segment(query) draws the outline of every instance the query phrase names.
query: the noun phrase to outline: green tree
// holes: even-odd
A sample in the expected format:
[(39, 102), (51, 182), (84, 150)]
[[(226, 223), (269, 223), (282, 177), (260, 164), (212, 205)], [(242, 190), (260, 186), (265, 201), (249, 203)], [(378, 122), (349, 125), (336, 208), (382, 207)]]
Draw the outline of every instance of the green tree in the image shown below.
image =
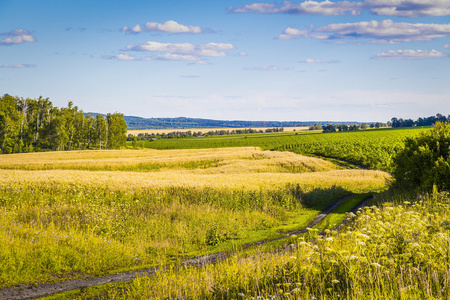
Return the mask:
[(86, 138), (87, 146), (88, 149), (91, 149), (91, 144), (94, 145), (96, 145), (98, 136), (96, 133), (96, 129), (95, 125), (96, 123), (96, 119), (90, 114), (89, 114), (85, 123), (84, 124), (85, 128), (84, 130), (86, 134)]
[(107, 126), (108, 130), (107, 134), (108, 138), (108, 143), (107, 147), (111, 149), (118, 149), (121, 147), (125, 146), (126, 140), (127, 125), (124, 119), (124, 115), (120, 113), (112, 113), (114, 114), (109, 113), (107, 116)]
[(60, 151), (65, 150), (70, 140), (70, 138), (68, 134), (66, 120), (65, 116), (61, 113), (52, 115), (54, 116), (51, 120), (46, 129), (46, 137), (48, 138), (49, 144), (52, 150), (55, 151), (59, 150)]
[(393, 186), (406, 189), (417, 189), (427, 191), (432, 191), (434, 185), (440, 190), (450, 190), (450, 125), (446, 123), (437, 122), (433, 129), (422, 133), (416, 137), (406, 139), (404, 149), (397, 154), (393, 160), (395, 166), (393, 174), (395, 181)]
[(104, 118), (101, 114), (97, 114), (94, 126), (95, 126), (96, 136), (95, 140), (98, 142), (98, 147), (99, 149), (106, 148), (107, 144), (107, 124)]
[(21, 146), (18, 142), (20, 134), (20, 118), (19, 111), (17, 105), (16, 99), (9, 95), (4, 95), (0, 100), (0, 147), (1, 153), (10, 153), (19, 152), (23, 149), (17, 149)]
[(336, 132), (336, 126), (332, 124), (328, 124), (324, 126), (323, 127), (323, 133)]

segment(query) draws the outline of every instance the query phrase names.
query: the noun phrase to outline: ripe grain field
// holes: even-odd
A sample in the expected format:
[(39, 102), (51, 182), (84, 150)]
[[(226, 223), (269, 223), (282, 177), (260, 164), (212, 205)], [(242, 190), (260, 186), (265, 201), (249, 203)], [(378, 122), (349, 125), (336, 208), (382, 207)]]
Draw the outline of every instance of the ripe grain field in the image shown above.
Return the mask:
[(318, 213), (335, 200), (351, 193), (383, 187), (389, 175), (381, 171), (344, 170), (329, 162), (286, 152), (262, 151), (255, 148), (229, 148), (196, 150), (164, 150), (82, 151), (4, 155), (0, 157), (0, 206), (3, 217), (0, 222), (1, 248), (2, 261), (0, 277), (2, 287), (23, 283), (33, 283), (59, 281), (89, 275), (93, 276), (163, 264), (182, 258), (234, 248), (247, 243), (278, 236), (283, 232), (306, 226)]
[[(351, 133), (290, 135), (286, 134), (248, 137), (159, 140), (148, 144), (156, 148), (187, 148), (168, 150), (145, 149), (138, 150), (82, 151), (18, 154), (0, 156), (0, 209), (3, 217), (0, 221), (1, 260), (0, 267), (0, 289), (21, 284), (51, 283), (163, 266), (169, 266), (196, 256), (222, 252), (235, 252), (245, 245), (282, 237), (288, 232), (303, 228), (332, 203), (347, 195), (385, 188), (390, 176), (386, 171), (346, 169), (331, 162), (311, 156), (326, 156), (357, 163), (368, 162), (366, 166), (388, 171), (390, 166), (386, 159), (391, 157), (406, 136), (415, 135), (423, 129), (412, 130), (386, 130)], [(284, 257), (277, 266), (271, 255), (290, 255), (284, 250), (275, 254), (266, 251), (277, 245), (243, 252), (217, 265), (222, 275), (208, 267), (204, 268), (155, 272), (155, 278), (137, 277), (130, 283), (115, 285), (111, 288), (90, 289), (62, 295), (60, 299), (91, 297), (105, 299), (158, 299), (172, 297), (195, 299), (249, 299), (254, 296), (293, 299), (308, 297), (333, 297), (339, 294), (348, 297), (370, 297), (360, 290), (352, 294), (348, 289), (335, 290), (337, 277), (317, 291), (305, 283), (306, 289), (299, 295), (291, 278), (281, 281), (259, 276), (264, 282), (246, 277), (236, 265), (248, 260), (261, 266), (261, 259), (271, 261), (263, 267), (272, 275), (285, 268)], [(331, 231), (361, 199), (355, 198), (342, 204), (316, 226), (333, 239), (339, 239)], [(313, 230), (288, 242), (315, 248), (320, 242)], [(317, 273), (300, 273), (318, 281)], [(442, 295), (430, 288), (425, 295)], [(244, 281), (233, 281), (236, 275)]]

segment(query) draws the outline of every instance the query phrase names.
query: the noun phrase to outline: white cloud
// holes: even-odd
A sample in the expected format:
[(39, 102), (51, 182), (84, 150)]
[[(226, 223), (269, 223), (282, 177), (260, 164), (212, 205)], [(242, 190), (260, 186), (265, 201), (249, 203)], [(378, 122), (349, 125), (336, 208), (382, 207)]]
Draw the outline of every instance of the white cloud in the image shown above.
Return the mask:
[(442, 46), (444, 47), (442, 48), (446, 48), (446, 49), (450, 48), (450, 44), (446, 44)]
[(292, 68), (281, 67), (273, 66), (264, 66), (262, 67), (245, 67), (244, 70), (251, 71), (290, 71), (294, 69)]
[(149, 22), (146, 23), (145, 26), (148, 31), (155, 31), (173, 33), (201, 33), (203, 29), (199, 26), (189, 26), (180, 24), (172, 20), (163, 23)]
[(278, 36), (278, 39), (285, 39), (283, 40), (290, 39), (294, 39), (300, 37), (304, 37), (322, 39), (328, 39), (330, 35), (310, 30), (301, 30), (290, 27), (288, 27), (283, 33)]
[(180, 24), (172, 20), (170, 20), (163, 23), (152, 22), (148, 22), (142, 27), (138, 24), (131, 28), (125, 26), (120, 30), (129, 33), (138, 33), (143, 31), (152, 32), (180, 33), (202, 33), (203, 29), (199, 26), (192, 26), (184, 25)]
[(202, 44), (198, 46), (199, 49), (218, 50), (228, 50), (236, 48), (234, 46), (234, 45), (227, 43), (210, 43), (206, 44)]
[(353, 23), (338, 23), (320, 27), (316, 29), (308, 30), (300, 30), (288, 27), (278, 38), (283, 39), (291, 39), (301, 37), (311, 37), (321, 39), (348, 39), (363, 38), (375, 40), (385, 43), (396, 43), (410, 41), (428, 41), (439, 38), (450, 36), (450, 24), (427, 24), (419, 23), (415, 24), (402, 22), (397, 23), (390, 20), (376, 21), (368, 21)]
[(299, 61), (302, 63), (314, 64), (317, 63), (338, 63), (341, 61), (335, 60), (321, 60), (311, 59), (309, 58), (303, 61)]
[(231, 7), (228, 10), (235, 13), (249, 13), (272, 14), (291, 14), (308, 15), (312, 14), (329, 15), (342, 15), (346, 14), (359, 15), (364, 10), (368, 10), (374, 14), (389, 16), (414, 17), (427, 16), (445, 16), (450, 15), (450, 3), (445, 0), (366, 0), (361, 2), (351, 1), (338, 1), (332, 2), (327, 0), (319, 2), (308, 0), (300, 3), (293, 3), (289, 1), (284, 1), (281, 6), (269, 3), (255, 3), (235, 8)]
[(278, 6), (274, 4), (264, 3), (256, 3), (236, 8), (229, 8), (229, 11), (237, 13), (250, 13), (273, 14), (277, 13), (286, 14), (292, 14), (307, 15), (311, 14), (330, 15), (343, 15), (347, 13), (356, 14), (360, 14), (359, 11), (362, 7), (362, 3), (358, 2), (343, 1), (333, 2), (327, 0), (322, 2), (314, 1), (305, 1), (301, 3), (293, 3), (285, 0), (282, 5)]
[(224, 44), (210, 43), (206, 44), (196, 45), (189, 43), (161, 43), (152, 41), (148, 41), (137, 45), (130, 45), (121, 50), (128, 51), (139, 51), (160, 52), (164, 52), (187, 55), (190, 55), (202, 57), (216, 57), (227, 56), (226, 52), (216, 50), (226, 50), (235, 48), (230, 44)]
[(143, 60), (162, 60), (181, 61), (198, 61), (202, 59), (197, 56), (192, 55), (176, 54), (170, 53), (166, 53), (161, 55), (151, 57), (147, 57), (147, 58)]
[(441, 0), (364, 0), (364, 6), (369, 9), (373, 13), (379, 15), (392, 16), (409, 17), (432, 16), (445, 16), (450, 15), (450, 5), (449, 1)]
[(0, 65), (0, 68), (34, 68), (37, 66), (33, 64), (2, 64), (4, 65)]
[(126, 54), (119, 54), (111, 56), (102, 56), (102, 58), (107, 59), (119, 60), (130, 61), (142, 61), (159, 60), (186, 61), (200, 61), (201, 59), (200, 57), (192, 55), (177, 54), (171, 53), (166, 53), (164, 54), (158, 55), (140, 58), (138, 57)]
[(0, 33), (0, 36), (6, 36), (6, 37), (0, 40), (0, 45), (4, 45), (4, 46), (8, 45), (17, 44), (21, 44), (27, 42), (35, 42), (36, 40), (31, 34), (30, 32), (26, 30), (21, 29), (19, 30), (15, 30), (10, 32)]
[(140, 60), (135, 57), (136, 56), (132, 56), (125, 54), (116, 54), (118, 55), (108, 56), (102, 56), (102, 58), (107, 59), (124, 60), (129, 60), (127, 61), (134, 60)]
[(389, 50), (384, 52), (380, 53), (376, 56), (373, 58), (380, 59), (403, 59), (414, 60), (423, 59), (442, 58), (449, 57), (449, 54), (447, 54), (434, 50), (428, 51), (430, 50)]

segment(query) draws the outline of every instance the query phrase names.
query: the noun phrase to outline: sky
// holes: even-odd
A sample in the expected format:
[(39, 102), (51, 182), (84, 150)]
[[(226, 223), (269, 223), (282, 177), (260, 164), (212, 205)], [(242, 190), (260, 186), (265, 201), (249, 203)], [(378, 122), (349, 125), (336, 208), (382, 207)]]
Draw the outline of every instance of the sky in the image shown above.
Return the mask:
[(200, 1), (162, 0), (0, 0), (0, 93), (27, 98), (48, 97), (55, 106), (62, 107), (71, 101), (85, 112), (120, 112), (130, 116), (151, 117), (187, 117), (226, 120), (331, 121), (388, 122), (392, 117), (413, 119), (439, 114), (450, 115), (450, 0), (271, 1), (261, 2), (230, 0)]

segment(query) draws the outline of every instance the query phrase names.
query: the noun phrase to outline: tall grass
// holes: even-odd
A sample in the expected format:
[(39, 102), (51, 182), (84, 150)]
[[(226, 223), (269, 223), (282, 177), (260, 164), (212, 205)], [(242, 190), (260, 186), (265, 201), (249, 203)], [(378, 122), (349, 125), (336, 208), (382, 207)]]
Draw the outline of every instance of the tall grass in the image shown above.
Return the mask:
[(224, 262), (199, 268), (174, 269), (157, 272), (155, 277), (140, 277), (118, 289), (111, 289), (104, 294), (105, 299), (162, 299), (166, 298), (191, 299), (450, 299), (450, 198), (448, 194), (435, 194), (418, 198), (398, 204), (386, 202), (380, 207), (372, 206), (360, 210), (353, 223), (340, 232), (329, 231), (325, 236), (316, 236), (314, 229), (308, 235), (299, 237), (294, 247), (278, 253), (270, 252), (260, 252), (249, 257), (243, 256), (236, 256)]
[[(281, 233), (306, 226), (318, 212), (339, 198), (351, 192), (383, 187), (389, 175), (384, 172), (336, 170), (320, 160), (300, 157), (296, 155), (248, 149), (200, 151), (197, 157), (195, 151), (124, 151), (124, 158), (117, 151), (57, 153), (39, 154), (43, 161), (35, 163), (37, 170), (27, 170), (27, 161), (33, 161), (34, 155), (13, 156), (16, 169), (0, 169), (0, 287), (21, 283), (56, 281), (72, 278), (97, 275), (169, 263), (189, 256), (233, 249), (243, 244), (281, 235)], [(154, 152), (158, 152), (159, 163), (170, 160), (174, 165), (181, 166), (186, 158), (193, 163), (212, 157), (225, 163), (222, 167), (210, 166), (194, 169), (180, 167), (153, 172), (108, 171), (109, 164), (133, 165)], [(102, 154), (108, 163), (102, 165), (106, 170), (71, 170), (74, 159), (78, 165), (89, 167), (92, 156), (102, 160)], [(308, 171), (301, 173), (288, 172), (285, 166), (279, 167), (280, 162), (293, 168), (297, 165)], [(310, 172), (315, 168), (324, 168), (327, 172)], [(0, 166), (8, 167), (8, 160), (2, 160)], [(242, 173), (243, 166), (252, 166)]]

